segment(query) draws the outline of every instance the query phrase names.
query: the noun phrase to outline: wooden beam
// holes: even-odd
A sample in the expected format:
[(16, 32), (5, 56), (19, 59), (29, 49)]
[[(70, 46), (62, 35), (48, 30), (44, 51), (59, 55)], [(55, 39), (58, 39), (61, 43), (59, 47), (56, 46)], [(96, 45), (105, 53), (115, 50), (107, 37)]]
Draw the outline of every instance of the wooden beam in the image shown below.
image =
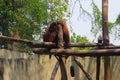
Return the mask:
[(100, 80), (100, 70), (101, 58), (99, 55), (97, 58), (96, 71), (96, 80)]
[[(50, 48), (48, 47), (52, 48), (56, 47), (56, 44), (51, 42), (35, 42), (27, 40), (20, 39), (11, 37), (5, 36), (0, 35), (0, 39), (2, 40), (9, 41), (22, 43), (26, 44), (31, 47), (38, 48), (36, 47), (40, 48), (38, 47), (43, 47)], [(103, 44), (91, 43), (71, 43), (70, 42), (69, 47), (91, 47), (100, 46)]]
[(45, 48), (41, 48), (43, 49), (34, 49), (33, 52), (40, 55), (44, 54), (45, 55), (51, 54), (56, 55), (63, 55), (74, 56), (78, 56), (83, 57), (88, 56), (92, 57), (95, 56), (93, 57), (102, 56), (120, 56), (120, 49), (107, 49), (93, 50), (78, 50), (64, 49), (53, 49), (49, 50)]
[(0, 62), (0, 80), (4, 80), (4, 64), (2, 59)]
[(92, 79), (89, 74), (85, 71), (81, 63), (79, 62), (74, 58), (75, 63), (78, 65), (87, 78), (88, 80), (92, 80)]
[[(102, 23), (103, 37), (103, 45), (108, 46), (109, 44), (109, 40), (108, 27), (108, 0), (102, 0)], [(104, 76), (105, 80), (111, 80), (110, 77), (110, 57), (105, 57), (104, 60), (105, 58), (104, 65)]]
[(103, 45), (105, 46), (109, 45), (109, 38), (108, 25), (108, 0), (102, 0), (102, 28), (103, 32), (102, 30), (103, 38)]
[[(100, 70), (101, 58), (99, 55), (96, 60), (97, 64), (96, 62), (96, 80), (100, 80)], [(101, 34), (98, 38), (98, 43), (102, 43), (103, 41), (102, 42), (102, 37)], [(99, 49), (100, 47), (101, 46), (96, 47)]]
[(57, 61), (53, 70), (50, 80), (55, 80), (55, 77), (57, 73), (59, 66), (59, 61)]
[[(0, 36), (1, 41), (2, 40), (9, 41), (22, 43), (26, 44), (32, 48), (41, 48), (39, 47), (44, 48), (55, 48), (57, 45), (55, 43), (49, 42), (37, 42), (26, 40), (14, 38), (5, 36)], [(99, 43), (85, 43), (80, 42), (76, 43), (69, 43), (69, 47), (96, 47), (100, 46), (101, 49), (109, 49), (116, 48), (120, 48), (120, 45), (115, 46), (115, 45), (110, 44), (109, 46), (103, 46), (103, 44)]]
[(9, 41), (22, 43), (26, 44), (31, 47), (33, 48), (34, 47), (49, 47), (47, 48), (52, 47), (54, 47), (52, 48), (56, 47), (56, 44), (51, 42), (35, 42), (27, 40), (25, 40), (17, 38), (10, 37), (6, 36), (1, 36), (0, 34), (0, 39), (2, 40)]
[(86, 43), (78, 42), (76, 43), (71, 43), (70, 42), (69, 47), (91, 47), (102, 46), (102, 44), (94, 43)]

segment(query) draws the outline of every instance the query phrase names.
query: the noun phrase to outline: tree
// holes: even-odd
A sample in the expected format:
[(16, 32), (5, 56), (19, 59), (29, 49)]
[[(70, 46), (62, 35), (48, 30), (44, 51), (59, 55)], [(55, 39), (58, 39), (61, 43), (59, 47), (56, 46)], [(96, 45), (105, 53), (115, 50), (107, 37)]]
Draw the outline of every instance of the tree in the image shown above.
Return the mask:
[[(74, 5), (76, 5), (77, 2), (79, 3), (79, 9), (80, 9), (80, 13), (79, 16), (81, 18), (83, 16), (83, 17), (87, 17), (87, 21), (88, 19), (90, 20), (92, 25), (91, 26), (92, 26), (91, 31), (94, 35), (96, 37), (97, 34), (101, 33), (102, 30), (102, 13), (98, 7), (98, 5), (96, 5), (96, 3), (94, 2), (94, 0), (88, 1), (88, 2), (90, 2), (90, 6), (92, 8), (92, 12), (88, 12), (88, 10), (85, 9), (86, 6), (86, 4), (83, 4), (83, 1), (80, 0), (76, 0), (74, 1)], [(110, 34), (114, 34), (116, 38), (118, 38), (119, 39), (120, 38), (120, 28), (119, 25), (120, 25), (120, 13), (117, 18), (117, 17), (115, 22), (110, 22), (109, 20), (108, 25), (109, 26), (109, 32)], [(84, 1), (84, 2), (87, 2), (87, 1)], [(101, 4), (102, 5), (102, 4)], [(89, 5), (88, 6), (89, 6)], [(74, 8), (74, 7), (73, 7)]]
[[(67, 8), (68, 4), (68, 0), (36, 0), (0, 0), (0, 31), (2, 35), (15, 37), (18, 38), (26, 39), (31, 40), (42, 40), (42, 35), (44, 30), (46, 26), (53, 21), (59, 20), (62, 19), (66, 19), (63, 17), (68, 17), (69, 12), (68, 12)], [(5, 47), (6, 45), (7, 44), (3, 41), (0, 41), (2, 46)], [(64, 16), (64, 13), (68, 14), (66, 15), (68, 16)], [(18, 33), (17, 35), (15, 34)], [(15, 35), (17, 36), (12, 36)]]
[[(93, 19), (93, 23), (91, 24), (93, 24), (91, 32), (92, 31), (95, 35), (96, 37), (97, 33), (99, 33), (99, 31), (102, 31), (102, 13), (99, 9), (98, 6), (93, 2), (95, 1), (92, 1), (93, 15), (94, 16)], [(116, 27), (120, 25), (120, 15), (119, 13), (118, 17), (117, 17), (115, 22), (111, 22), (109, 21), (108, 23), (109, 33), (113, 34), (111, 33), (115, 32), (118, 34), (115, 34), (116, 38), (120, 38), (120, 32), (119, 34), (120, 28), (118, 27)], [(115, 29), (114, 30), (114, 28), (115, 28)], [(117, 29), (116, 30), (116, 28), (117, 28)]]

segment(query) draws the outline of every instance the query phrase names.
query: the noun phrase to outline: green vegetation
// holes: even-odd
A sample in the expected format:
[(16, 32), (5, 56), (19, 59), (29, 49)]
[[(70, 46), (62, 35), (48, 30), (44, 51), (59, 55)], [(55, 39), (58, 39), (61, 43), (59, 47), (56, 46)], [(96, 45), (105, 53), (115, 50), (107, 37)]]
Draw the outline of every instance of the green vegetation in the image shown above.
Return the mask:
[[(88, 37), (81, 37), (80, 35), (76, 35), (74, 32), (71, 37), (71, 42), (81, 42), (88, 43), (90, 41), (86, 38)], [(82, 48), (76, 47), (71, 48), (74, 50), (84, 50), (82, 49), (87, 50), (92, 49), (89, 47)]]
[[(70, 17), (68, 15), (69, 13), (67, 8), (68, 4), (68, 0), (63, 1), (59, 0), (0, 0), (0, 33), (5, 36), (9, 36), (17, 38), (25, 39), (30, 40), (35, 40), (37, 35), (37, 40), (42, 40), (42, 37), (45, 27), (47, 27), (49, 23), (50, 23), (57, 20), (64, 19), (65, 19), (65, 17)], [(6, 48), (7, 48), (6, 42), (1, 40), (0, 43), (1, 47)], [(68, 14), (65, 16), (64, 15), (64, 14)]]
[[(93, 19), (92, 24), (92, 29), (91, 30), (94, 34), (96, 37), (97, 33), (100, 33), (98, 32), (102, 31), (102, 13), (99, 9), (98, 7), (94, 2), (93, 0), (91, 4), (92, 6), (93, 12), (92, 16), (93, 14), (93, 18), (91, 19)], [(112, 35), (112, 33), (117, 31), (117, 34), (115, 34), (116, 38), (120, 38), (120, 31), (119, 33), (120, 29), (120, 28), (118, 28), (116, 27), (120, 25), (120, 15), (119, 13), (118, 17), (117, 17), (115, 22), (108, 22), (109, 33), (111, 33)], [(113, 29), (116, 28), (118, 29)]]
[[(17, 38), (25, 39), (33, 41), (35, 40), (39, 40), (42, 41), (42, 36), (45, 29), (51, 22), (62, 19), (68, 19), (66, 18), (70, 17), (70, 13), (68, 9), (69, 4), (69, 0), (0, 0), (0, 34), (4, 35), (5, 36), (9, 36)], [(92, 27), (91, 31), (93, 32), (95, 36), (102, 30), (102, 13), (99, 9), (97, 5), (95, 4), (93, 0), (92, 0), (91, 7), (92, 5), (93, 13), (91, 14), (85, 10), (82, 6), (82, 4), (79, 4), (80, 6), (81, 11), (91, 17), (92, 21)], [(119, 14), (115, 22), (108, 22), (109, 30), (110, 34), (111, 33), (116, 31), (117, 33), (115, 35), (118, 39), (120, 36), (120, 28), (115, 26), (117, 26), (120, 25), (120, 14)], [(71, 37), (71, 41), (74, 42), (89, 42), (87, 38), (86, 37), (82, 37), (78, 35), (74, 34), (72, 34)], [(13, 43), (2, 41), (4, 40), (0, 40), (0, 47), (2, 48), (6, 48), (9, 46), (6, 44), (13, 44)], [(81, 3), (79, 0), (77, 1), (80, 3)], [(85, 14), (84, 16), (86, 16)]]

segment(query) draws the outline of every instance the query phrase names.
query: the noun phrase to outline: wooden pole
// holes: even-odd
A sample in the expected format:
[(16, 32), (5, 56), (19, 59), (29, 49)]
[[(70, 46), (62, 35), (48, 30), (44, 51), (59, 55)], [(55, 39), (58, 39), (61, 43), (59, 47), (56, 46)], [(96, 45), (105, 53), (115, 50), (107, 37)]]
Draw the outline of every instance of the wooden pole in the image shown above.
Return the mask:
[(57, 61), (53, 70), (50, 80), (55, 80), (55, 77), (59, 66), (59, 62)]
[(8, 41), (21, 43), (26, 44), (32, 48), (37, 48), (38, 46), (38, 48), (42, 47), (51, 48), (55, 48), (56, 46), (55, 45), (57, 44), (50, 42), (35, 42), (27, 40), (23, 40), (23, 39), (16, 38), (5, 36), (0, 35), (0, 40)]
[[(103, 44), (104, 46), (108, 46), (109, 45), (109, 41), (108, 28), (108, 0), (102, 0), (102, 23), (103, 37)], [(104, 79), (106, 80), (110, 80), (110, 57), (105, 57), (104, 60), (105, 58), (104, 67)]]
[(3, 60), (0, 60), (0, 80), (4, 80), (4, 65)]
[[(56, 44), (51, 42), (35, 42), (27, 40), (23, 40), (23, 39), (16, 38), (5, 36), (0, 35), (0, 39), (6, 41), (17, 42), (26, 44), (32, 48), (38, 48), (42, 47), (43, 49), (43, 47), (50, 48), (56, 48)], [(94, 43), (84, 43), (81, 42), (77, 43), (69, 43), (69, 47), (91, 47), (102, 46), (102, 44)], [(119, 47), (120, 49), (120, 46)]]
[(88, 80), (92, 80), (92, 79), (89, 74), (85, 71), (81, 63), (79, 62), (74, 58), (74, 60), (76, 63), (81, 69), (87, 78)]
[(102, 27), (103, 33), (102, 31), (103, 37), (103, 44), (104, 46), (108, 46), (109, 44), (109, 40), (108, 27), (108, 0), (102, 0)]
[[(51, 42), (35, 42), (27, 40), (19, 39), (11, 37), (3, 36), (0, 35), (0, 40), (8, 41), (17, 42), (21, 43), (26, 44), (32, 48), (41, 48), (39, 47), (44, 48), (56, 48), (56, 44)], [(101, 49), (114, 49), (112, 48), (116, 49), (114, 48), (120, 48), (120, 45), (117, 45), (117, 46), (110, 44), (112, 45), (106, 46), (101, 45), (103, 44), (97, 43), (85, 43), (79, 42), (77, 43), (69, 43), (69, 47), (96, 47), (100, 46)]]
[[(96, 70), (97, 68), (96, 73), (96, 80), (99, 80), (100, 76), (100, 70), (101, 58), (99, 55), (97, 58)], [(99, 36), (98, 39), (98, 43), (102, 43), (102, 36)], [(98, 50), (100, 47), (101, 46), (98, 46)]]
[(34, 50), (34, 53), (41, 55), (43, 54), (46, 55), (50, 54), (57, 55), (61, 55), (72, 56), (76, 56), (80, 57), (78, 56), (83, 57), (87, 57), (87, 56), (91, 57), (95, 56), (93, 57), (102, 56), (120, 56), (120, 49), (106, 49), (92, 50), (78, 50), (64, 49), (52, 49), (49, 51), (48, 49), (44, 48), (42, 49), (38, 49)]
[(100, 62), (101, 64), (100, 60), (101, 62), (101, 57), (99, 56), (98, 55), (97, 60), (96, 69), (97, 67), (96, 74), (96, 80), (101, 80), (99, 79), (100, 77)]

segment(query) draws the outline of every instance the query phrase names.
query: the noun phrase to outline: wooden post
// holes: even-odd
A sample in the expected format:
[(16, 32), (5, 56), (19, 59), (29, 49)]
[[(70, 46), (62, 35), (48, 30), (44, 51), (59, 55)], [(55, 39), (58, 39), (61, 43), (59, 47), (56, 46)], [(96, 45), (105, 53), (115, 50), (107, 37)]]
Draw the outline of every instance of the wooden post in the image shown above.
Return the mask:
[[(97, 67), (96, 74), (96, 80), (99, 80), (100, 76), (100, 66), (101, 62), (99, 61), (101, 61), (101, 57), (99, 56), (98, 55), (97, 60), (96, 69)], [(98, 39), (98, 43), (102, 43), (102, 36), (99, 36)], [(101, 46), (98, 46), (98, 50), (100, 47)]]
[[(108, 0), (102, 0), (102, 23), (103, 37), (103, 45), (105, 46), (109, 45), (109, 41), (108, 28)], [(104, 60), (105, 58), (104, 65), (104, 76), (105, 80), (110, 80), (110, 57), (105, 57)]]
[(96, 73), (96, 80), (101, 80), (99, 79), (100, 77), (100, 62), (101, 64), (100, 60), (101, 62), (101, 57), (99, 57), (101, 56), (97, 57), (97, 61), (96, 68), (97, 68)]
[[(61, 80), (68, 80), (67, 75), (65, 64), (66, 60), (65, 61), (65, 57), (61, 56), (59, 56), (59, 61), (61, 73)], [(58, 25), (59, 29), (58, 32), (59, 30), (58, 35), (58, 47), (62, 49), (64, 48), (63, 36), (63, 32), (62, 27), (61, 25)]]
[(1, 58), (0, 63), (0, 80), (4, 80), (4, 63), (2, 62), (4, 62)]

